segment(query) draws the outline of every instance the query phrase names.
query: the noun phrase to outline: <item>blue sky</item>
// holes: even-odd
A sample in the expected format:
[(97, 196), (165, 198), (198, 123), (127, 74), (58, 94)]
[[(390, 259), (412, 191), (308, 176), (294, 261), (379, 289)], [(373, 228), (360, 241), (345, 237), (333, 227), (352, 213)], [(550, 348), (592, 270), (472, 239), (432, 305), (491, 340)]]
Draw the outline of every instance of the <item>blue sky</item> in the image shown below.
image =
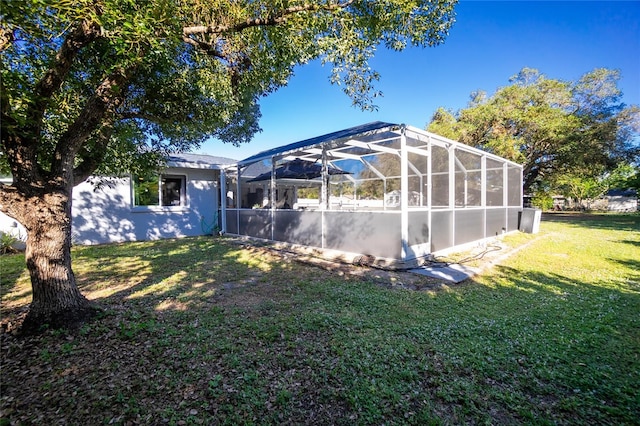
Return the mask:
[(454, 110), (465, 107), (473, 90), (484, 90), (490, 95), (498, 88), (509, 84), (509, 78), (525, 67), (537, 69), (549, 78), (573, 81), (595, 68), (619, 69), (622, 76), (619, 86), (624, 94), (623, 101), (627, 104), (640, 104), (640, 1), (483, 1), (461, 0), (456, 7), (456, 20), (445, 43), (437, 47), (421, 49), (411, 48), (399, 53), (380, 49), (370, 63), (382, 76), (376, 87), (385, 94), (375, 102), (378, 107), (377, 112), (365, 112), (351, 106), (351, 101), (339, 88), (328, 83), (330, 69), (315, 62), (298, 68), (287, 86), (261, 100), (262, 117), (259, 125), (263, 130), (249, 143), (238, 147), (215, 140), (207, 141), (197, 152), (233, 158), (239, 160), (264, 150), (376, 120), (408, 124), (423, 129), (439, 106)]

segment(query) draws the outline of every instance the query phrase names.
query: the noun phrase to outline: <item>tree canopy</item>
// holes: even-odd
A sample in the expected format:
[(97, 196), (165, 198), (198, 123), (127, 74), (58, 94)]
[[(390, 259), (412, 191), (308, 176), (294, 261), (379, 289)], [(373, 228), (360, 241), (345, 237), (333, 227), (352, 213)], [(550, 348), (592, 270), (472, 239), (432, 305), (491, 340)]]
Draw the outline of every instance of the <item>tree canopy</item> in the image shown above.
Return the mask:
[(236, 144), (248, 141), (259, 129), (259, 99), (287, 84), (296, 67), (315, 59), (331, 65), (330, 82), (341, 86), (357, 108), (374, 108), (376, 72), (367, 63), (378, 47), (400, 50), (409, 45), (434, 46), (443, 42), (454, 19), (455, 0), (328, 0), (314, 3), (301, 0), (271, 1), (187, 0), (0, 0), (0, 105), (1, 135), (0, 168), (14, 176), (12, 184), (0, 184), (0, 210), (20, 221), (28, 232), (26, 259), (34, 292), (27, 323), (64, 323), (66, 317), (78, 318), (89, 304), (78, 292), (71, 266), (71, 198), (73, 186), (98, 173), (114, 175), (142, 172), (157, 165), (167, 152), (190, 149), (209, 136)]
[(331, 1), (323, 2), (285, 1), (262, 2), (157, 0), (27, 0), (18, 2), (2, 0), (2, 130), (3, 152), (15, 172), (18, 149), (33, 148), (25, 151), (44, 173), (62, 152), (69, 151), (75, 155), (76, 183), (100, 165), (105, 173), (131, 168), (140, 157), (151, 152), (186, 149), (210, 136), (232, 143), (247, 142), (259, 128), (259, 98), (287, 84), (296, 66), (317, 58), (332, 65), (331, 82), (341, 85), (357, 107), (371, 108), (375, 92), (372, 83), (380, 77), (367, 63), (379, 44), (392, 49), (402, 49), (409, 44), (427, 46), (442, 43), (453, 20), (453, 1)]
[(638, 161), (640, 152), (638, 137), (640, 130), (640, 109), (637, 105), (627, 106), (621, 102), (622, 93), (618, 87), (620, 76), (618, 71), (606, 69), (596, 69), (582, 76), (578, 81), (570, 82), (548, 78), (535, 69), (524, 68), (510, 80), (511, 85), (500, 88), (489, 98), (484, 92), (473, 93), (468, 107), (454, 113), (443, 108), (437, 110), (428, 126), (429, 130), (470, 145), (478, 147), (518, 162), (524, 165), (524, 186), (526, 191), (554, 183), (561, 178), (565, 180), (568, 175), (594, 178), (614, 169), (620, 163)]

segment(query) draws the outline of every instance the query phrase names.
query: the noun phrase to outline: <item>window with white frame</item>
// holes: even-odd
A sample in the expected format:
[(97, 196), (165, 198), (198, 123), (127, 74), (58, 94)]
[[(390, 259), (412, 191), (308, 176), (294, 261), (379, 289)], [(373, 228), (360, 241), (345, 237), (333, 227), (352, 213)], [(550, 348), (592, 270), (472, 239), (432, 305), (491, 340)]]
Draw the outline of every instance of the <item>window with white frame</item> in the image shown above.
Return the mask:
[(182, 175), (170, 175), (162, 174), (147, 177), (137, 176), (133, 177), (132, 181), (133, 185), (133, 202), (134, 206), (186, 206), (186, 177)]

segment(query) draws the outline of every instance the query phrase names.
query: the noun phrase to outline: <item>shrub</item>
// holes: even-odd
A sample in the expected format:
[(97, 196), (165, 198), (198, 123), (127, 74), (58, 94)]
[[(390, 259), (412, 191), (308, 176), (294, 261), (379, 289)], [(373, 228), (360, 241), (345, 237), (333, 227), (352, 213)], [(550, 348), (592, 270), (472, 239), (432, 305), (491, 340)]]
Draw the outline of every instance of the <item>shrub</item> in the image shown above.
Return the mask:
[(542, 210), (551, 210), (553, 207), (553, 200), (552, 196), (548, 193), (543, 191), (541, 191), (534, 194), (531, 201), (533, 206), (538, 208)]
[(13, 246), (19, 241), (16, 237), (10, 233), (0, 232), (0, 255), (10, 253), (14, 253), (18, 251)]

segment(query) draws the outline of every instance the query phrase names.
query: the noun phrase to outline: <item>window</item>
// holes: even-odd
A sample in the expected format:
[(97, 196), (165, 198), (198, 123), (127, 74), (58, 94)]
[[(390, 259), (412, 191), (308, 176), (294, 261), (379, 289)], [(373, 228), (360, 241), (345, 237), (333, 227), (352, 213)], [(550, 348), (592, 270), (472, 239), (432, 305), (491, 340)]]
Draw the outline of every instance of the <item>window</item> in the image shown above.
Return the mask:
[(185, 176), (175, 175), (158, 175), (149, 177), (134, 177), (133, 182), (134, 206), (186, 206), (186, 180)]

